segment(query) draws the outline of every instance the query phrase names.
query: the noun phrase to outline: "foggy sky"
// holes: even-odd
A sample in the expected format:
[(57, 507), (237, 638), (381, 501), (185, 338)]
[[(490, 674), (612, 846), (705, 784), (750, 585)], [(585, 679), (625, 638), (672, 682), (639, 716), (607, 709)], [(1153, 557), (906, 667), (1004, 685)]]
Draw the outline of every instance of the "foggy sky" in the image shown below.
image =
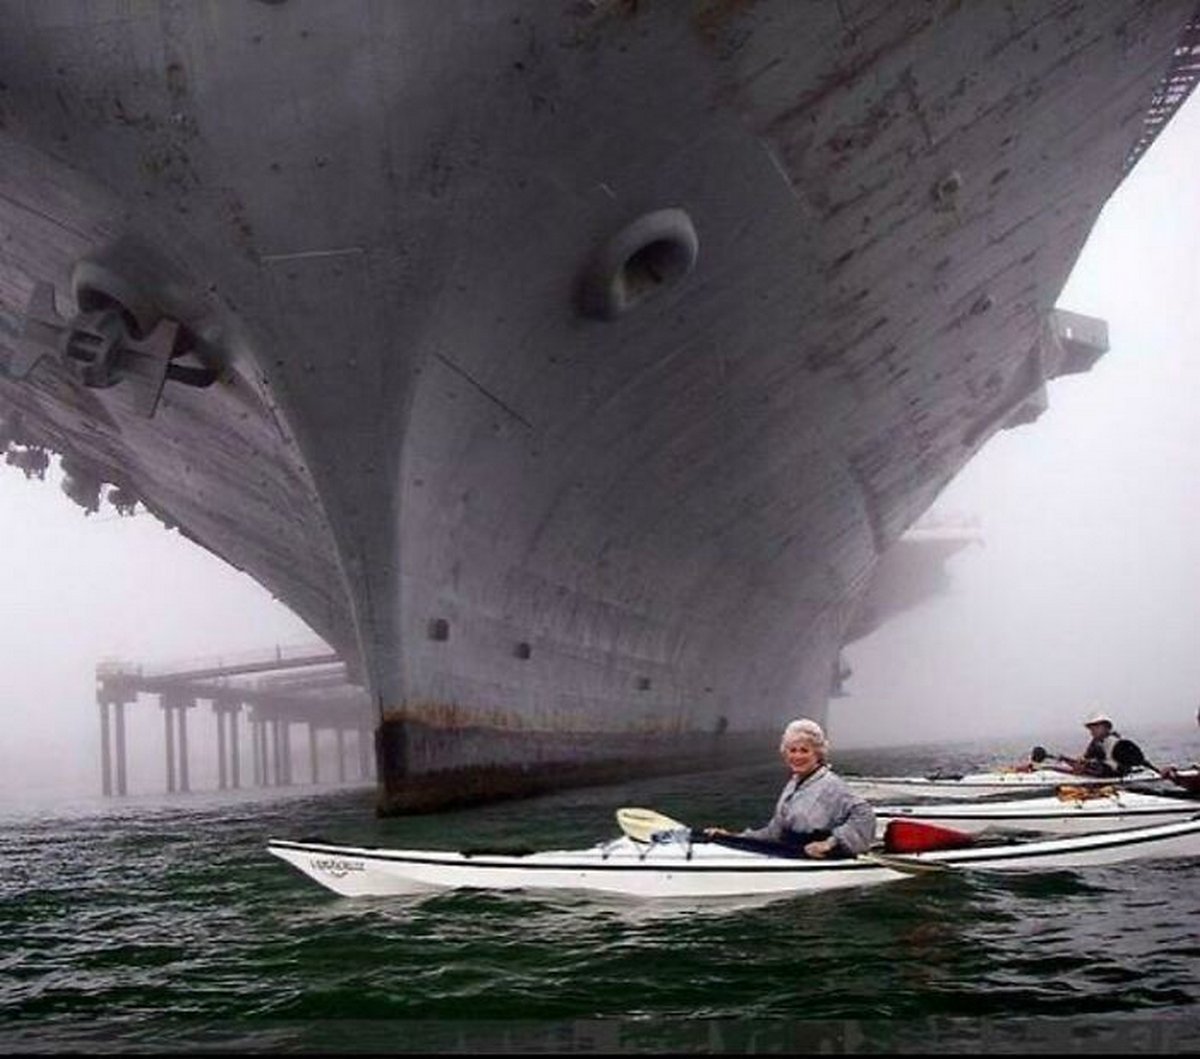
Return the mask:
[[(1200, 180), (1200, 98), (1183, 107), (1105, 210), (1058, 305), (1108, 320), (1110, 350), (1089, 373), (1049, 383), (1050, 408), (1037, 423), (998, 434), (941, 497), (933, 510), (978, 516), (984, 541), (950, 560), (950, 592), (902, 616), (846, 651), (853, 670), (846, 697), (832, 702), (828, 724), (836, 746), (875, 746), (998, 735), (1047, 742), (1050, 732), (1076, 732), (1089, 709), (1105, 707), (1132, 738), (1146, 724), (1191, 721), (1200, 702), (1200, 397)], [(315, 641), (310, 630), (255, 583), (144, 514), (124, 520), (107, 508), (89, 518), (60, 491), (57, 473), (30, 483), (14, 468), (0, 465), (0, 599), (0, 807), (32, 773), (59, 784), (67, 774), (83, 791), (98, 787), (98, 722), (94, 696), (94, 666), (108, 656), (136, 662), (170, 662)], [(143, 706), (130, 710), (131, 756), (163, 739), (158, 713)]]
[(942, 736), (1037, 735), (1055, 728), (1072, 732), (1082, 749), (1084, 715), (1095, 708), (1107, 709), (1127, 736), (1158, 723), (1194, 724), (1200, 691), (1200, 184), (1200, 93), (1185, 105), (1104, 209), (1057, 305), (1107, 320), (1110, 349), (1089, 372), (1049, 383), (1049, 408), (1036, 423), (996, 434), (931, 509), (978, 515), (984, 544), (966, 549), (948, 561), (952, 589), (848, 649), (850, 697), (832, 703), (830, 728), (843, 745), (893, 743)]

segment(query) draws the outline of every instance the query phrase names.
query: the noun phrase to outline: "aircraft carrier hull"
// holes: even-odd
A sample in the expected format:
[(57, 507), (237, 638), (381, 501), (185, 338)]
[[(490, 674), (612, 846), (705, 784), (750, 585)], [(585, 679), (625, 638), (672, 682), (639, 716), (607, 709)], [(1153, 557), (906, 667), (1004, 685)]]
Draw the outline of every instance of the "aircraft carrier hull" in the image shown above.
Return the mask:
[(780, 726), (799, 713), (821, 719), (843, 673), (838, 659), (881, 558), (995, 430), (1036, 419), (1055, 375), (1086, 369), (1107, 346), (1103, 324), (1055, 311), (1056, 299), (1102, 205), (1124, 176), (1193, 5), (1189, 2), (967, 4), (866, 2), (320, 3), (1, 4), (0, 69), (0, 443), (31, 474), (55, 451), (80, 504), (140, 505), (263, 583), (341, 654), (376, 704), (382, 811), (421, 809), (605, 777), (771, 756)]

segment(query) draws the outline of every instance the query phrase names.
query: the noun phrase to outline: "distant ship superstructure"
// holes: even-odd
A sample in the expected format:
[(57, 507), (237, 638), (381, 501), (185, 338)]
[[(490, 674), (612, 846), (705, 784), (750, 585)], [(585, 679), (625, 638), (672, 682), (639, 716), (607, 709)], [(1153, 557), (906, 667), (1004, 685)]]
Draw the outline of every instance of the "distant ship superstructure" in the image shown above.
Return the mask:
[(323, 4), (280, 3), (96, 6), (2, 4), (0, 110), (0, 411), (9, 459), (36, 469), (47, 450), (61, 453), (72, 496), (93, 507), (105, 482), (125, 507), (139, 502), (272, 590), (336, 650), (376, 700), (383, 809), (423, 808), (658, 767), (702, 767), (764, 744), (796, 712), (822, 717), (864, 595), (880, 558), (991, 434), (1041, 412), (1047, 379), (1087, 368), (1107, 345), (1103, 324), (1053, 308), (1094, 219), (1135, 153), (1193, 7), (1191, 1), (1098, 4), (810, 3)]

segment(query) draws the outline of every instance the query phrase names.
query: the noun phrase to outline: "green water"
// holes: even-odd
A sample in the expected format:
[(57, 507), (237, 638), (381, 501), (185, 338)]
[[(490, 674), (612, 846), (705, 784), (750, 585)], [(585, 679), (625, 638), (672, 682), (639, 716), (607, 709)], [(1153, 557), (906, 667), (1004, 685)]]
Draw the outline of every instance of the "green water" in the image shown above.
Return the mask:
[[(315, 794), (203, 796), (0, 813), (0, 1051), (678, 1051), (691, 1052), (800, 1051), (1195, 1051), (1200, 1044), (1200, 865), (1176, 860), (1008, 877), (968, 874), (919, 876), (877, 887), (782, 899), (668, 905), (611, 898), (472, 892), (385, 899), (339, 899), (264, 852), (265, 839), (321, 836), (340, 842), (441, 849), (500, 843), (560, 848), (587, 845), (617, 833), (612, 811), (620, 805), (648, 806), (693, 824), (762, 824), (785, 777), (778, 766), (583, 790), (436, 816), (377, 820), (368, 788)], [(958, 748), (838, 756), (841, 771), (887, 772), (986, 763), (999, 748)]]

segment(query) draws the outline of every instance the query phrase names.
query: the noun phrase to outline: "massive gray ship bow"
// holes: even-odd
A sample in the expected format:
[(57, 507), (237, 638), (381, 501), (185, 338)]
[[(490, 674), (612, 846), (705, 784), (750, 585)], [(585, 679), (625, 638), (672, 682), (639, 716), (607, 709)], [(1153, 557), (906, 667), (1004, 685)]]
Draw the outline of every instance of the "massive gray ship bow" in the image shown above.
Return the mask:
[(879, 560), (995, 430), (1037, 417), (1049, 378), (1088, 367), (1106, 345), (1103, 324), (1055, 310), (1056, 299), (1100, 209), (1171, 102), (1161, 93), (1193, 6), (1188, 2), (696, 2), (109, 2), (0, 4), (0, 413), (7, 458), (35, 474), (59, 452), (68, 490), (84, 507), (141, 505), (264, 584), (335, 648), (375, 700), (384, 809), (421, 808), (653, 768), (699, 767), (770, 749), (782, 721), (823, 712)]

